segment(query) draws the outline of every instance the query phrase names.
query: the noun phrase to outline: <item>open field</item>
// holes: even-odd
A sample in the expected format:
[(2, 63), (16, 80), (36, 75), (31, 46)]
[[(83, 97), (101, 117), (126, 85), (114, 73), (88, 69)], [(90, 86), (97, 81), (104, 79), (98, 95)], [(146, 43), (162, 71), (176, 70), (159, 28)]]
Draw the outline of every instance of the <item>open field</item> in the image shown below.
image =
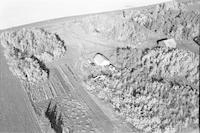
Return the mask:
[(0, 69), (1, 67), (0, 76), (0, 132), (12, 133), (13, 132), (25, 133), (29, 132), (32, 133), (40, 133), (41, 131), (36, 119), (35, 114), (31, 106), (31, 104), (26, 94), (17, 78), (13, 76), (11, 72), (9, 71), (8, 66), (4, 57), (3, 56), (3, 49), (0, 45)]
[[(53, 20), (24, 26), (6, 30), (11, 33), (3, 38), (8, 52), (5, 59), (3, 49), (0, 45), (1, 58), (0, 67), (0, 132), (69, 133), (145, 133), (187, 133), (191, 132), (198, 133), (199, 127), (198, 123), (199, 109), (199, 46), (192, 39), (199, 35), (200, 19), (199, 1), (192, 0), (189, 2), (176, 3), (176, 2), (150, 6), (113, 12)], [(95, 58), (96, 54), (102, 55), (111, 64), (103, 66), (97, 64)], [(167, 46), (166, 39), (172, 39), (175, 45)], [(12, 66), (14, 71), (11, 71), (17, 76), (13, 76), (8, 66)], [(20, 86), (20, 80), (24, 83)], [(7, 61), (12, 62), (7, 65)], [(195, 8), (191, 11), (191, 7)], [(16, 36), (14, 40), (12, 36)], [(23, 91), (23, 84), (25, 88)]]

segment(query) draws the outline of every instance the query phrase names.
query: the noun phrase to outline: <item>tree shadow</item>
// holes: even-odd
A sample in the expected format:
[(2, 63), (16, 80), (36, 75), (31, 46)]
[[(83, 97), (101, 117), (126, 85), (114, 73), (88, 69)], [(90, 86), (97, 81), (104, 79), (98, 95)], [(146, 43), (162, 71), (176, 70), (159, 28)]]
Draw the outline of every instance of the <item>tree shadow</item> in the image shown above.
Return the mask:
[(61, 43), (62, 41), (62, 45), (66, 51), (66, 46), (63, 44), (65, 44), (64, 40), (62, 40), (58, 34), (55, 34), (56, 39), (60, 41)]
[(43, 62), (33, 55), (30, 57), (33, 58), (35, 61), (36, 59), (39, 64), (41, 69), (45, 71), (47, 73), (48, 79), (49, 77), (49, 70), (46, 66), (44, 62)]
[(62, 129), (63, 121), (61, 112), (58, 116), (57, 107), (56, 103), (52, 108), (51, 106), (51, 102), (50, 102), (45, 113), (45, 115), (49, 120), (51, 124), (51, 128), (55, 130), (56, 133), (62, 133)]

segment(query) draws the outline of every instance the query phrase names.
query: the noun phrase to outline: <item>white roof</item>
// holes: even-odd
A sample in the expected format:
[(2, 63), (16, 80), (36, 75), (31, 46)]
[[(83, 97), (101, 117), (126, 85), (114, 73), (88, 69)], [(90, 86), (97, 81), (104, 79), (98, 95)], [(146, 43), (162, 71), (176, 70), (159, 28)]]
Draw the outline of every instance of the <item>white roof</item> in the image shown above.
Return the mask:
[(168, 40), (164, 40), (165, 45), (168, 47), (172, 48), (176, 48), (176, 41), (173, 39), (166, 39)]
[(93, 59), (95, 64), (101, 66), (105, 66), (110, 65), (110, 61), (103, 55), (98, 53), (98, 54), (95, 55)]

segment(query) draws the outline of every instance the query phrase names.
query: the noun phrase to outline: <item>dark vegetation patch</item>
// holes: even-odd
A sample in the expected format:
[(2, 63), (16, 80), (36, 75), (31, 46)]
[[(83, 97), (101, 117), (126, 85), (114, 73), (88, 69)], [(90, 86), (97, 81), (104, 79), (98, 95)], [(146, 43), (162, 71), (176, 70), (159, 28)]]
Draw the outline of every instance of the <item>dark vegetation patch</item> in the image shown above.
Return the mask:
[(174, 1), (172, 2), (171, 2), (160, 4), (155, 7), (150, 11), (146, 10), (142, 11), (138, 11), (138, 13), (133, 15), (133, 20), (147, 28), (155, 32), (159, 32), (164, 34), (168, 37), (172, 37), (179, 40), (192, 40), (195, 36), (199, 35), (200, 20), (200, 16), (199, 12), (191, 11), (186, 10), (186, 6), (185, 3), (179, 3)]
[[(122, 116), (127, 121), (137, 128), (145, 131), (146, 132), (154, 132), (158, 133), (165, 132), (175, 133), (189, 127), (198, 128), (199, 121), (199, 56), (189, 51), (178, 49), (173, 49), (165, 47), (157, 47), (144, 50), (134, 49), (129, 47), (127, 48), (119, 48), (116, 50), (117, 62), (114, 64), (117, 69), (113, 71), (108, 67), (91, 71), (90, 70), (87, 83), (92, 87), (91, 91), (100, 98), (110, 103), (116, 111), (118, 115)], [(96, 70), (95, 74), (92, 73)]]
[(55, 104), (52, 108), (51, 102), (50, 102), (45, 113), (45, 116), (49, 119), (51, 126), (51, 128), (55, 130), (56, 133), (62, 133), (62, 129), (63, 123), (62, 114), (60, 113), (59, 115), (57, 109), (57, 105)]
[(60, 39), (58, 35), (51, 33), (48, 32), (42, 29), (33, 28), (27, 29), (24, 28), (16, 31), (6, 32), (2, 33), (0, 37), (0, 42), (5, 49), (4, 54), (8, 62), (11, 71), (21, 79), (29, 82), (30, 83), (37, 83), (45, 81), (48, 77), (49, 73), (49, 71), (45, 64), (45, 63), (50, 62), (57, 58), (61, 57), (65, 52), (66, 51), (66, 47), (64, 46), (64, 42)]

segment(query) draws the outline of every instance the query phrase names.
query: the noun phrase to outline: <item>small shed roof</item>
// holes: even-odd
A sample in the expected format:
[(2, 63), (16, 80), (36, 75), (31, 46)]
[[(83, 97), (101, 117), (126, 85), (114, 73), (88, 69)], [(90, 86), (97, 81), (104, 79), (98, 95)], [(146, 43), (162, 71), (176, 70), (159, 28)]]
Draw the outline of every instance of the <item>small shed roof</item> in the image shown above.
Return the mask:
[(103, 55), (99, 53), (97, 53), (94, 57), (93, 59), (95, 64), (101, 66), (105, 66), (110, 65), (110, 61)]
[(176, 44), (177, 45), (175, 40), (173, 38), (171, 39), (164, 40), (164, 42), (166, 46), (172, 48), (176, 48)]

